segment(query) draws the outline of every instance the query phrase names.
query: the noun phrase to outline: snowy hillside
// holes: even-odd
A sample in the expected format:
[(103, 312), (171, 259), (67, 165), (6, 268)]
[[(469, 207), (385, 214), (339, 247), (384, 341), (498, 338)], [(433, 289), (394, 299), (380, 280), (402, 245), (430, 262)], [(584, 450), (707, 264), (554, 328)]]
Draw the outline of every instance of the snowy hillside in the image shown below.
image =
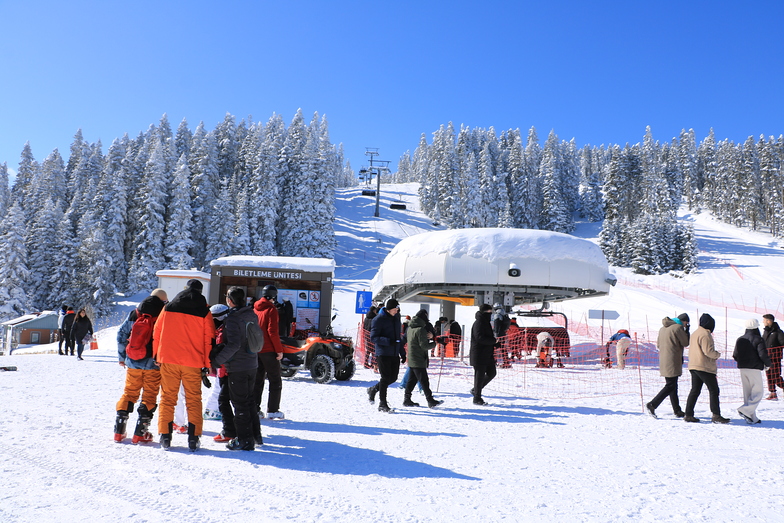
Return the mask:
[[(733, 420), (730, 425), (686, 424), (661, 407), (659, 421), (642, 414), (640, 389), (564, 396), (527, 387), (524, 395), (506, 387), (502, 371), (486, 392), (487, 408), (471, 404), (469, 373), (456, 363), (438, 378), (438, 363), (430, 365), (434, 389), (445, 404), (436, 409), (401, 407), (402, 391), (393, 386), (389, 395), (395, 414), (382, 414), (368, 404), (365, 390), (378, 376), (361, 367), (352, 381), (317, 385), (305, 373), (285, 380), (281, 407), (287, 419), (261, 422), (265, 446), (254, 452), (233, 452), (212, 441), (221, 423), (205, 420), (201, 451), (188, 453), (185, 436), (175, 435), (171, 452), (161, 452), (158, 442), (136, 446), (112, 442), (115, 403), (121, 395), (125, 371), (116, 363), (115, 327), (99, 332), (99, 349), (85, 354), (85, 362), (54, 354), (0, 356), (3, 365), (17, 365), (18, 372), (0, 372), (2, 492), (0, 521), (357, 521), (446, 521), (780, 521), (784, 495), (776, 478), (784, 478), (784, 453), (779, 430), (784, 430), (784, 402), (763, 402), (758, 412), (763, 424), (748, 427), (735, 412), (739, 404), (734, 382), (722, 382), (722, 413)], [(687, 312), (694, 318), (707, 311), (717, 319), (716, 340), (721, 351), (743, 332), (743, 322), (768, 310), (784, 321), (784, 267), (782, 245), (767, 236), (733, 228), (701, 215), (691, 215), (700, 244), (700, 271), (678, 278), (669, 275), (641, 277), (623, 269), (613, 269), (620, 282), (606, 297), (553, 304), (554, 309), (565, 312), (575, 327), (586, 327), (574, 340), (600, 342), (601, 323), (587, 318), (588, 309), (617, 310), (620, 319), (604, 324), (604, 335), (627, 327), (643, 341), (655, 336), (663, 316)], [(418, 209), (415, 183), (382, 187), (381, 218), (373, 218), (374, 200), (355, 189), (338, 190), (336, 231), (339, 245), (334, 300), (336, 333), (355, 334), (359, 318), (354, 312), (355, 291), (368, 289), (379, 263), (401, 238), (436, 228)], [(470, 328), (474, 307), (457, 307), (457, 320)], [(597, 238), (598, 224), (579, 224), (577, 236)], [(706, 390), (697, 406), (697, 417), (708, 416)], [(680, 401), (685, 405), (689, 372), (680, 381)], [(655, 371), (642, 396), (662, 384)], [(407, 211), (391, 211), (388, 205), (396, 199), (406, 203)], [(609, 380), (622, 375), (614, 369), (593, 373)], [(403, 304), (403, 315), (416, 313), (417, 304)], [(551, 381), (565, 375), (548, 369)]]

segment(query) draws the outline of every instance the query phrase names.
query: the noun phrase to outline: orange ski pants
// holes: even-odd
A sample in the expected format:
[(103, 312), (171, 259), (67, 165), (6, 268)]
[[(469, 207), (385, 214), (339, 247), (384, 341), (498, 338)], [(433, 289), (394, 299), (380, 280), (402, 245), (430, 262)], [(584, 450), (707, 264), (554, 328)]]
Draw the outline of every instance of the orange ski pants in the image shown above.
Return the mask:
[(194, 435), (201, 435), (203, 422), (201, 369), (197, 368), (174, 364), (160, 363), (161, 382), (161, 397), (158, 422), (158, 433), (163, 434), (170, 433), (169, 425), (174, 419), (174, 410), (177, 402), (181, 382), (185, 392), (185, 400), (188, 422), (195, 426)]
[(127, 368), (125, 386), (122, 396), (116, 405), (116, 410), (127, 410), (129, 402), (132, 405), (136, 403), (141, 395), (142, 403), (146, 406), (148, 410), (152, 410), (156, 407), (161, 378), (160, 371), (156, 369), (137, 369)]

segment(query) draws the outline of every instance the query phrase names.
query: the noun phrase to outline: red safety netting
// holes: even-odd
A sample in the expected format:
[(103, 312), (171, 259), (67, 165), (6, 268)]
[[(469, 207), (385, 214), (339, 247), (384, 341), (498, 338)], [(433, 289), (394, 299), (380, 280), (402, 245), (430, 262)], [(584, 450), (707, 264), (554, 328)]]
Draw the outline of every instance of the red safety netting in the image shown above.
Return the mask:
[[(569, 326), (577, 325), (580, 333), (556, 327), (537, 327), (521, 328), (516, 334), (499, 339), (501, 348), (496, 349), (497, 377), (488, 385), (487, 390), (518, 396), (541, 399), (560, 398), (575, 399), (619, 395), (633, 395), (639, 397), (641, 407), (660, 391), (665, 382), (658, 370), (658, 352), (654, 343), (634, 338), (625, 353), (618, 354), (616, 344), (602, 344), (582, 334), (586, 330), (570, 321)], [(446, 376), (465, 379), (465, 390), (447, 392), (468, 392), (473, 383), (473, 369), (469, 364), (469, 340), (454, 336), (447, 347), (439, 346), (431, 359), (429, 373), (434, 392), (441, 387), (439, 377)], [(743, 397), (740, 375), (732, 356), (736, 336), (732, 337), (731, 346), (724, 342), (725, 333), (714, 333), (716, 349), (723, 355), (717, 362), (721, 401), (734, 404), (742, 403)], [(368, 334), (360, 326), (355, 333), (355, 360), (369, 368), (373, 366), (372, 347)], [(684, 352), (684, 366), (679, 385), (679, 393), (683, 408), (691, 386), (687, 348)], [(553, 336), (554, 346), (548, 351), (537, 351), (537, 334), (547, 331)], [(704, 410), (709, 399), (708, 390), (704, 388), (697, 404)]]

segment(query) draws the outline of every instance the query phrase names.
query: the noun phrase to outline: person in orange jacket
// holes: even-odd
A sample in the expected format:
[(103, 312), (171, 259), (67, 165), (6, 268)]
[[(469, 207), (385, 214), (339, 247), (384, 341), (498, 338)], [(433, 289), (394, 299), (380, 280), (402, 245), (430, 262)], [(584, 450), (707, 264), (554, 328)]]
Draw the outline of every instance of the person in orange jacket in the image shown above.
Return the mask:
[(161, 381), (161, 390), (160, 413), (158, 423), (161, 447), (166, 451), (170, 448), (172, 436), (172, 426), (177, 398), (181, 383), (185, 391), (188, 422), (188, 447), (193, 452), (200, 447), (199, 438), (202, 432), (203, 416), (201, 393), (202, 377), (202, 369), (210, 367), (209, 356), (215, 332), (215, 325), (205, 298), (202, 294), (203, 286), (199, 280), (191, 279), (186, 283), (186, 288), (165, 306), (155, 324), (153, 335), (153, 354), (160, 367)]

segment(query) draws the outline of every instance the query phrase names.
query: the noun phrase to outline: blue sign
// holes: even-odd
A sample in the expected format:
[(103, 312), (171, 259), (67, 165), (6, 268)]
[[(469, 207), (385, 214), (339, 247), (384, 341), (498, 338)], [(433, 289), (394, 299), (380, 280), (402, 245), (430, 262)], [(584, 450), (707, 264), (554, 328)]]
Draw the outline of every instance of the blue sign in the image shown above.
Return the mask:
[(357, 291), (355, 312), (358, 314), (367, 314), (369, 310), (372, 305), (372, 292), (368, 291)]

